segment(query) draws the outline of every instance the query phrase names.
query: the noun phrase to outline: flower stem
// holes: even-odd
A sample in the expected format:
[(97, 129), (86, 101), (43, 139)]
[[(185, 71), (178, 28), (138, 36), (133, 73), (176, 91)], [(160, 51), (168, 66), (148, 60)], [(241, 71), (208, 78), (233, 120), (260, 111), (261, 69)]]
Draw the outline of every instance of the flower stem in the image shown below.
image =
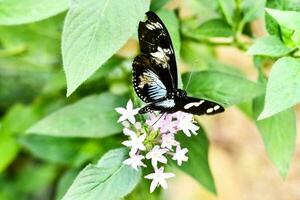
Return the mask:
[(22, 53), (26, 51), (27, 49), (26, 45), (20, 45), (18, 46), (17, 46), (13, 48), (0, 50), (0, 58), (3, 58), (17, 55)]

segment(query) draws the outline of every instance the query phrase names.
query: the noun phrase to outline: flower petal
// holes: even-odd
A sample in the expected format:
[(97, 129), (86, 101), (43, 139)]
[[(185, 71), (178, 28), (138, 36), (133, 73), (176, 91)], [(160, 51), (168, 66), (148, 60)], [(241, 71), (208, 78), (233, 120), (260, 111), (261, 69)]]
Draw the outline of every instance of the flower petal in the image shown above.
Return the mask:
[(131, 140), (125, 140), (127, 141), (123, 141), (122, 143), (124, 146), (131, 147), (133, 146), (133, 144)]
[(127, 101), (126, 109), (128, 110), (132, 110), (133, 106), (133, 104), (130, 98), (128, 102)]
[(155, 173), (152, 173), (147, 175), (143, 178), (150, 179), (154, 179), (155, 175)]
[(119, 113), (122, 114), (126, 112), (126, 109), (125, 109), (121, 107), (118, 107), (114, 109)]
[(152, 193), (158, 185), (159, 182), (157, 181), (159, 180), (153, 179), (152, 183), (151, 181), (150, 189), (150, 193)]

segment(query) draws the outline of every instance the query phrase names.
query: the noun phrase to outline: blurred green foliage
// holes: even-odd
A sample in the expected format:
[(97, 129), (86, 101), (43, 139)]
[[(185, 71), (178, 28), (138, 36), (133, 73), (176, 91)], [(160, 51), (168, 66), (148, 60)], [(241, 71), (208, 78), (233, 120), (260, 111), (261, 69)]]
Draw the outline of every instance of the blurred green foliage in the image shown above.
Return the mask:
[[(115, 53), (132, 35), (136, 34), (138, 21), (144, 19), (144, 12), (150, 9), (156, 11), (165, 23), (171, 35), (175, 49), (178, 63), (185, 62), (188, 67), (182, 77), (183, 87), (192, 95), (217, 101), (226, 106), (237, 106), (258, 126), (270, 158), (279, 170), (282, 176), (286, 176), (294, 149), (296, 130), (295, 117), (291, 107), (300, 101), (298, 93), (294, 95), (299, 79), (299, 63), (300, 31), (299, 23), (300, 15), (300, 3), (296, 0), (258, 0), (185, 0), (192, 14), (189, 18), (180, 19), (179, 11), (168, 10), (163, 7), (170, 1), (166, 0), (140, 1), (138, 7), (135, 0), (129, 0), (124, 8), (123, 1), (107, 0), (110, 12), (94, 16), (95, 12), (103, 6), (103, 0), (68, 1), (0, 0), (0, 200), (22, 200), (83, 199), (96, 194), (109, 196), (112, 200), (122, 198), (133, 190), (125, 199), (131, 200), (148, 199), (152, 200), (161, 198), (160, 190), (148, 195), (149, 183), (144, 181), (139, 182), (140, 173), (124, 167), (121, 163), (125, 149), (109, 150), (120, 147), (123, 139), (121, 126), (117, 124), (117, 115), (114, 111), (115, 107), (124, 106), (127, 98), (133, 98), (136, 103), (140, 103), (133, 92), (131, 81), (131, 65), (132, 57)], [(216, 192), (213, 178), (208, 163), (208, 151), (209, 143), (203, 130), (192, 142), (180, 137), (181, 142), (190, 148), (190, 161), (180, 169), (189, 174), (211, 191)], [(257, 83), (248, 80), (245, 73), (234, 66), (225, 65), (218, 60), (216, 50), (217, 46), (230, 46), (253, 55), (259, 77)], [(263, 18), (265, 6), (269, 8), (265, 16), (266, 28), (271, 36), (267, 36), (257, 39), (249, 27), (254, 20)], [(86, 186), (90, 182), (96, 184), (94, 193), (89, 190), (78, 192), (78, 188)], [(276, 63), (267, 82), (266, 62)], [(101, 22), (105, 21), (104, 26), (94, 30), (89, 28)], [(104, 192), (101, 184), (106, 184), (114, 193)], [(287, 97), (281, 92), (290, 93), (289, 99), (273, 98), (277, 95)], [(255, 121), (262, 111), (267, 119)], [(131, 185), (119, 179), (133, 180)], [(71, 96), (66, 98), (67, 87)], [(86, 180), (85, 173), (92, 174)], [(99, 164), (85, 166), (90, 162)], [(287, 79), (279, 74), (288, 74)], [(287, 89), (278, 91), (278, 86)], [(246, 36), (250, 42), (241, 39)], [(121, 189), (115, 191), (113, 185)], [(127, 8), (137, 9), (129, 12)], [(221, 41), (214, 38), (226, 38)], [(128, 16), (134, 11), (135, 16)], [(104, 179), (113, 176), (109, 181)], [(70, 186), (69, 192), (63, 197)], [(75, 44), (75, 49), (70, 49)]]

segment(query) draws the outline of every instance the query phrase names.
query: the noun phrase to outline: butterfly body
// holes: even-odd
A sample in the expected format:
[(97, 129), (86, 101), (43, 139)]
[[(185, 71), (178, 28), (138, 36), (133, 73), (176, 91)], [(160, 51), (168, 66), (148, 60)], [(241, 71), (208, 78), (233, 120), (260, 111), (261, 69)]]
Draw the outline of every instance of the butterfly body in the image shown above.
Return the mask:
[(153, 111), (159, 111), (163, 113), (171, 113), (181, 111), (198, 115), (207, 114), (209, 115), (219, 113), (224, 111), (224, 108), (220, 105), (214, 102), (193, 97), (189, 97), (185, 91), (178, 88), (177, 68), (174, 50), (170, 36), (164, 24), (156, 14), (152, 12), (147, 12), (146, 14), (148, 18), (145, 22), (140, 22), (139, 27), (139, 40), (141, 52), (133, 61), (133, 83), (135, 91), (140, 99), (149, 104), (140, 109), (139, 113), (141, 114)]

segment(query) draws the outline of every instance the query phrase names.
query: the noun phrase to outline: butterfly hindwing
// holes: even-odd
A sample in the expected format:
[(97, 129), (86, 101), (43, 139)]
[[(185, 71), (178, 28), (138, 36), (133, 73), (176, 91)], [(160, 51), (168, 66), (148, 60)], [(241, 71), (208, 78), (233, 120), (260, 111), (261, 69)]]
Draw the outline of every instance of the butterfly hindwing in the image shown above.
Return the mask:
[(148, 57), (143, 55), (139, 55), (134, 59), (133, 64), (133, 83), (135, 91), (140, 98), (145, 102), (153, 102), (165, 97), (167, 95), (167, 91), (166, 87), (163, 83), (160, 78), (155, 71), (151, 64), (151, 59), (147, 58)]
[(170, 36), (164, 24), (155, 13), (151, 12), (147, 12), (146, 14), (148, 18), (145, 22), (140, 22), (138, 32), (140, 46), (141, 50), (141, 54), (149, 55), (150, 59), (154, 62), (153, 68), (157, 68), (156, 69), (158, 76), (162, 79), (163, 83), (169, 88), (177, 88), (178, 83), (177, 76), (177, 69), (175, 57), (174, 50)]
[(178, 110), (189, 113), (197, 115), (204, 115), (202, 114), (212, 115), (214, 114), (223, 112), (224, 110), (223, 106), (222, 106), (219, 104), (208, 100), (191, 97), (185, 96), (187, 97), (180, 98), (176, 98), (175, 100), (176, 104), (175, 109)]

